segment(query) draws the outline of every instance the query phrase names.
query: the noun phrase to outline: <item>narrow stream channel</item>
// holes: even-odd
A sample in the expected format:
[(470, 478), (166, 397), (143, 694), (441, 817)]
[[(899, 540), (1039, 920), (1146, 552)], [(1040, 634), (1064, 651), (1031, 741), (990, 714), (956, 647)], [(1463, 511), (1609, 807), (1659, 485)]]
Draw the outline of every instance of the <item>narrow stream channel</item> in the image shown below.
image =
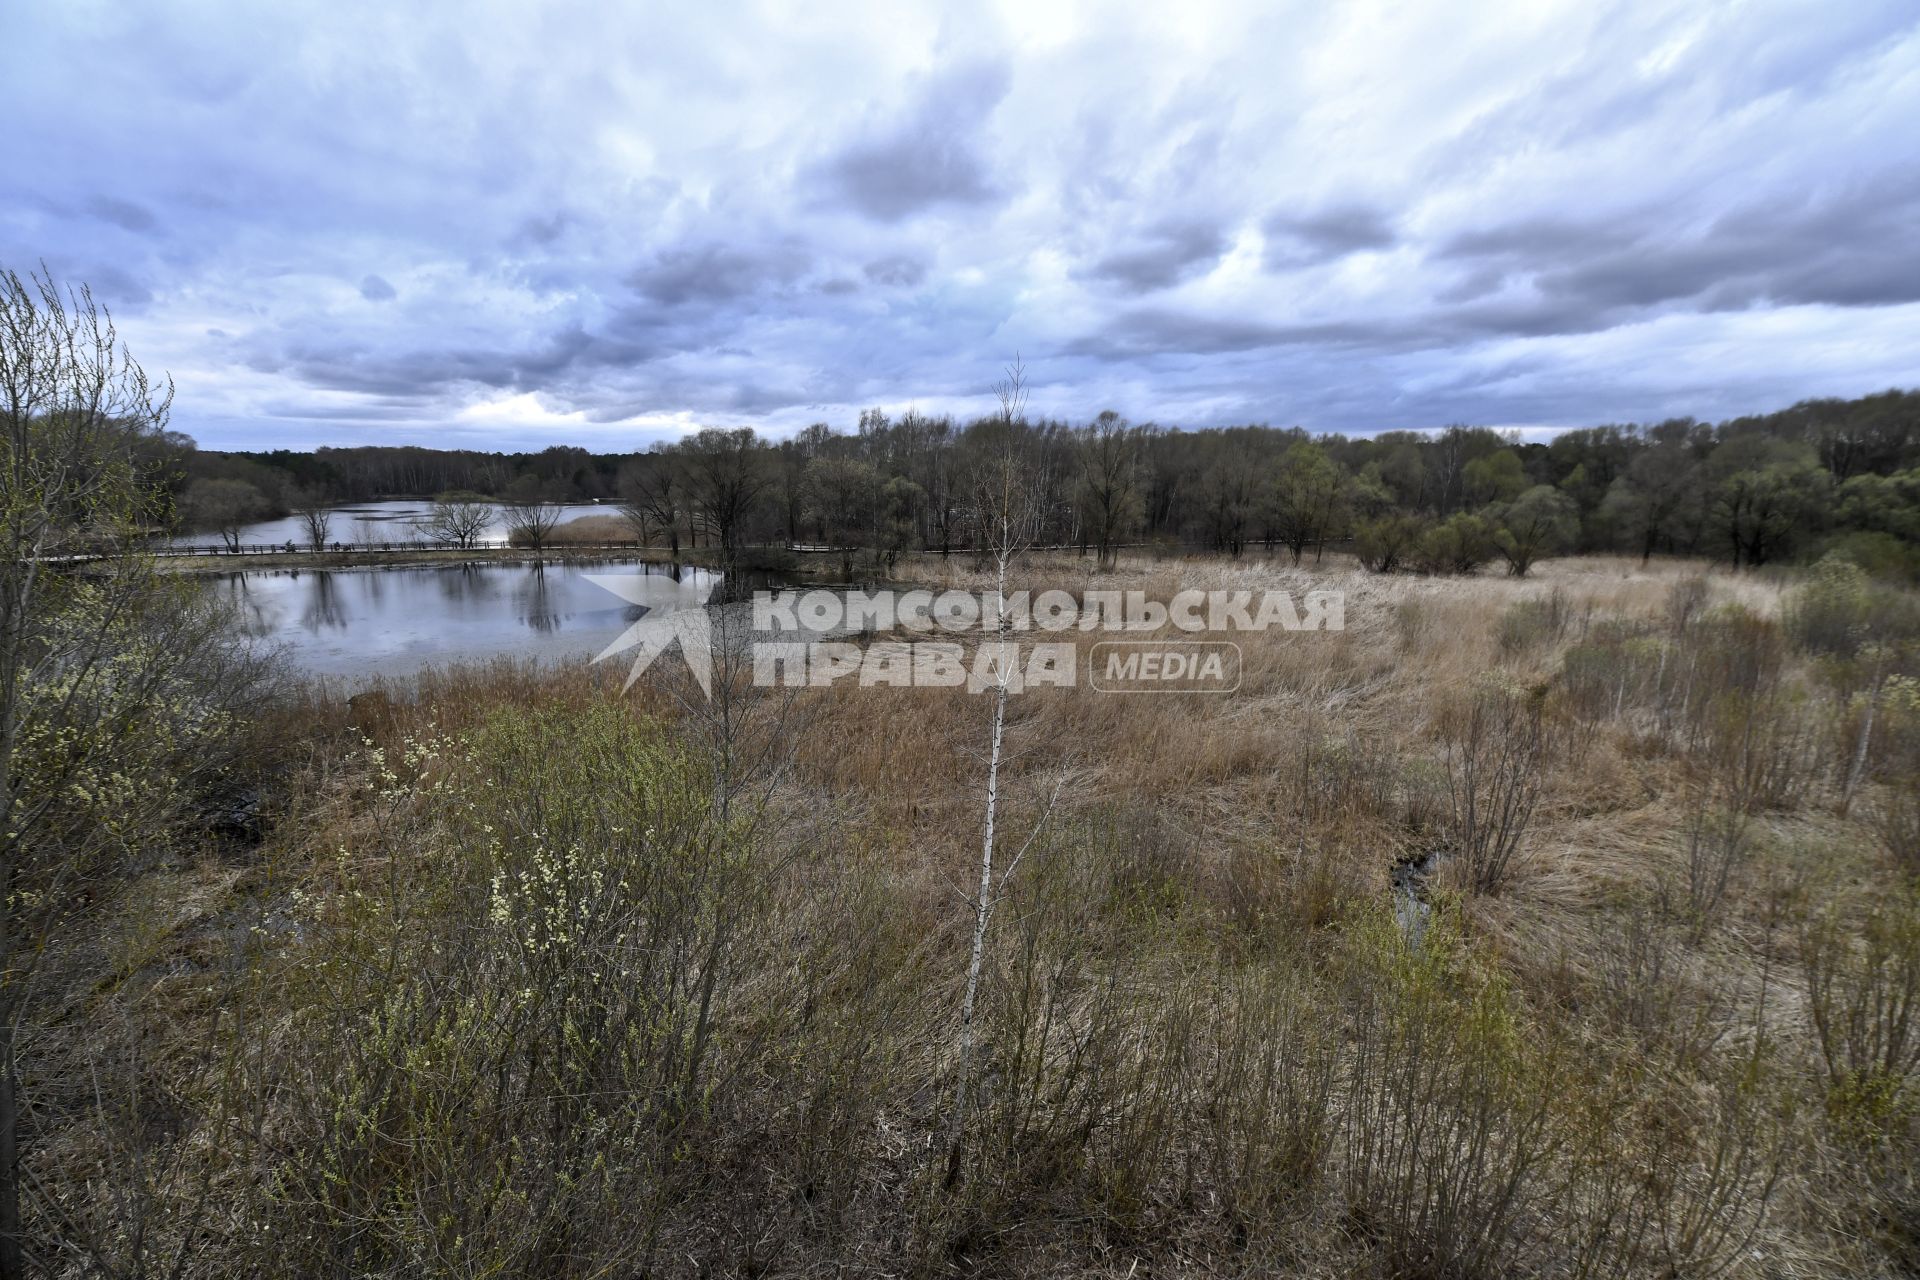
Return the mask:
[(1433, 907), (1427, 896), (1427, 885), (1442, 859), (1439, 849), (1431, 849), (1416, 857), (1397, 864), (1391, 872), (1391, 889), (1396, 919), (1411, 945), (1418, 946), (1423, 939)]

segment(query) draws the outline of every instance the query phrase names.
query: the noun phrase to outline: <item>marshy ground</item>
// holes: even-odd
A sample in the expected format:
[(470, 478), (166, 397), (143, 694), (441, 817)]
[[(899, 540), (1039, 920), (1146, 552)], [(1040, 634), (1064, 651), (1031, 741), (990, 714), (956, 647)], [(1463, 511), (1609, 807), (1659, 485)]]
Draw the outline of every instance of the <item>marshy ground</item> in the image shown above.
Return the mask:
[[(438, 672), (354, 699), (293, 695), (261, 725), (245, 778), (259, 820), (222, 826), (117, 886), (51, 959), (51, 1028), (22, 1050), (41, 1097), (31, 1173), (66, 1217), (43, 1232), (92, 1242), (120, 1264), (201, 1274), (804, 1275), (1900, 1275), (1920, 1264), (1913, 1070), (1920, 1057), (1920, 908), (1913, 891), (1920, 718), (1912, 599), (1843, 568), (1738, 577), (1696, 562), (1563, 558), (1522, 579), (1376, 576), (1343, 561), (1127, 559), (1098, 575), (1077, 556), (1036, 554), (1020, 567), (1024, 590), (1343, 590), (1345, 631), (1238, 633), (1245, 673), (1234, 694), (1105, 695), (1083, 685), (1013, 698), (1002, 839), (1028, 851), (1005, 884), (988, 941), (977, 1101), (955, 1132), (953, 1043), (979, 853), (986, 701), (960, 688), (758, 690), (727, 682), (709, 704), (664, 664), (623, 696), (620, 671), (484, 666)], [(977, 591), (986, 579), (960, 557), (907, 557), (895, 578)], [(1393, 909), (1397, 869), (1433, 854), (1417, 944)]]

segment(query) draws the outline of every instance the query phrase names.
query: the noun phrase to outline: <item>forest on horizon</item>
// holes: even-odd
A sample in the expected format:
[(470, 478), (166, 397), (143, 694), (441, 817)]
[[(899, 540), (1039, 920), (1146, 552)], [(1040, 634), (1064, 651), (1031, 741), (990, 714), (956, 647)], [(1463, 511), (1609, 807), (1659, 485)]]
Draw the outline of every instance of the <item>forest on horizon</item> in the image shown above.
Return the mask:
[[(1183, 431), (1103, 413), (1082, 424), (1052, 418), (1016, 424), (1021, 447), (1046, 495), (1047, 541), (1101, 550), (1125, 543), (1197, 546), (1236, 555), (1253, 545), (1303, 552), (1350, 540), (1370, 567), (1468, 570), (1500, 557), (1503, 537), (1519, 536), (1537, 555), (1579, 551), (1698, 554), (1749, 566), (1837, 549), (1875, 573), (1920, 577), (1920, 392), (1891, 390), (1850, 400), (1810, 399), (1780, 411), (1712, 424), (1691, 418), (1567, 429), (1544, 443), (1469, 425), (1359, 437), (1256, 425)], [(642, 536), (744, 545), (808, 542), (867, 547), (884, 554), (967, 545), (967, 478), (1002, 426), (992, 417), (971, 421), (868, 409), (850, 433), (819, 422), (786, 439), (766, 440), (749, 428), (709, 429), (646, 452), (596, 453), (569, 445), (508, 454), (399, 445), (230, 453), (198, 450), (177, 436), (176, 504), (188, 527), (210, 528), (311, 506), (460, 492), (511, 501), (622, 503)]]

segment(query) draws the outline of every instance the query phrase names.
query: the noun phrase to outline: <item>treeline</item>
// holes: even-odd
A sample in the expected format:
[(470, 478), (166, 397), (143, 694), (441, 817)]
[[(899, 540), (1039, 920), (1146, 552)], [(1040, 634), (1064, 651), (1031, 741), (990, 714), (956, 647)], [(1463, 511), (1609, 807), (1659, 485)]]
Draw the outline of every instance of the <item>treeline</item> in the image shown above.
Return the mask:
[(641, 533), (669, 545), (827, 544), (887, 560), (910, 548), (946, 552), (971, 544), (974, 482), (984, 460), (1016, 448), (1042, 517), (1039, 542), (1082, 548), (1107, 560), (1120, 545), (1199, 546), (1238, 556), (1252, 547), (1318, 555), (1330, 544), (1350, 545), (1370, 568), (1459, 573), (1495, 561), (1522, 575), (1538, 557), (1575, 551), (1696, 554), (1747, 567), (1836, 548), (1875, 572), (1920, 576), (1920, 392), (1890, 391), (1854, 400), (1810, 400), (1779, 412), (1711, 424), (1688, 418), (1567, 430), (1545, 444), (1478, 426), (1355, 437), (1255, 426), (1187, 431), (1131, 422), (1108, 411), (1088, 422), (975, 420), (868, 410), (851, 433), (817, 423), (788, 440), (766, 441), (749, 430), (707, 430), (644, 454), (595, 454), (569, 446), (513, 455), (386, 446), (191, 456), (184, 470), (184, 514), (205, 524), (223, 503), (250, 501), (262, 516), (308, 504), (462, 491), (506, 500), (620, 502)]

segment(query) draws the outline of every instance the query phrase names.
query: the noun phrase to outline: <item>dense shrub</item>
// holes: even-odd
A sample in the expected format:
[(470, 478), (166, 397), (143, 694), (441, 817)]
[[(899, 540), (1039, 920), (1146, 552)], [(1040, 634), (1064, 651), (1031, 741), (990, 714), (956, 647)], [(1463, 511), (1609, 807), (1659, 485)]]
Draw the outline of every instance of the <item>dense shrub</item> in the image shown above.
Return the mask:
[(1807, 1009), (1826, 1078), (1829, 1112), (1842, 1129), (1857, 1138), (1873, 1138), (1910, 1119), (1920, 1098), (1915, 1092), (1915, 1074), (1920, 1071), (1920, 903), (1910, 891), (1869, 908), (1863, 922), (1844, 921), (1833, 908), (1812, 919), (1802, 933), (1801, 952), (1808, 993)]
[(1425, 531), (1415, 544), (1411, 558), (1413, 566), (1421, 572), (1431, 574), (1472, 574), (1498, 554), (1495, 526), (1482, 516), (1460, 512)]
[(1812, 568), (1805, 583), (1793, 592), (1785, 614), (1787, 630), (1794, 643), (1810, 652), (1850, 656), (1866, 639), (1873, 602), (1867, 573), (1853, 562), (1830, 554)]
[[(861, 910), (858, 876), (801, 912), (818, 922), (776, 940), (767, 926), (784, 878), (778, 853), (717, 816), (705, 771), (661, 730), (618, 706), (492, 715), (470, 733), (372, 751), (382, 828), (341, 853), (334, 895), (305, 898), (304, 943), (262, 974), (266, 997), (295, 1011), (293, 1056), (264, 1058), (254, 1088), (281, 1101), (287, 1135), (261, 1211), (272, 1226), (273, 1270), (367, 1274), (475, 1273), (575, 1275), (647, 1269), (690, 1196), (743, 1149), (763, 1139), (790, 1176), (803, 1179), (822, 1148), (871, 1125), (862, 1071), (888, 1055), (888, 991), (912, 966), (869, 967), (867, 958), (897, 937), (892, 925)], [(820, 1004), (866, 1011), (857, 1042), (840, 1039), (835, 1018), (811, 1021)], [(796, 973), (791, 961), (813, 936), (845, 943), (828, 962)], [(839, 1212), (850, 1189), (835, 1174), (817, 1178), (821, 1213)], [(767, 1108), (761, 1095), (797, 1069), (795, 1107)]]
[[(1791, 592), (1783, 617), (1789, 635), (1800, 649), (1817, 655), (1845, 659), (1857, 657), (1865, 647), (1879, 645), (1910, 649), (1920, 638), (1920, 598), (1910, 592), (1875, 582), (1859, 564), (1832, 552), (1812, 567), (1804, 581)], [(1884, 657), (1899, 660), (1897, 652)]]
[(1381, 1239), (1391, 1269), (1399, 1274), (1490, 1275), (1509, 1273), (1525, 1257), (1529, 1219), (1549, 1206), (1554, 1187), (1552, 1162), (1560, 1140), (1554, 1122), (1556, 1086), (1501, 980), (1478, 966), (1457, 933), (1457, 920), (1446, 914), (1427, 929), (1418, 948), (1405, 945), (1392, 922), (1375, 915), (1355, 929), (1347, 960), (1350, 999), (1356, 1009), (1354, 1061), (1339, 1093), (1345, 1123), (1345, 1185), (1350, 1210), (1363, 1230)]
[(1355, 553), (1364, 567), (1372, 572), (1390, 573), (1409, 564), (1417, 546), (1429, 527), (1426, 521), (1416, 516), (1393, 514), (1360, 522), (1355, 528)]
[(1920, 584), (1920, 545), (1883, 531), (1857, 530), (1830, 537), (1823, 545), (1823, 556), (1834, 556), (1856, 565), (1873, 577), (1912, 586)]

